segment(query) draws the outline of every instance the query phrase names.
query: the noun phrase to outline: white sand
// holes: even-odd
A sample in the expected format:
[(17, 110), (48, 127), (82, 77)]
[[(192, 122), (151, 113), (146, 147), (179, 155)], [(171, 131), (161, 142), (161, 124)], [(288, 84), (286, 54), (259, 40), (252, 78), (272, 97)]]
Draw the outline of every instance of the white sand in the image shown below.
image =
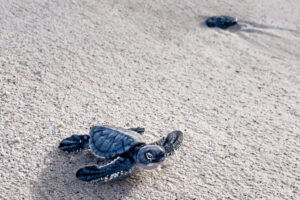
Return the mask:
[[(193, 0), (185, 1), (163, 0), (159, 1), (89, 0), (0, 0), (0, 199), (17, 200), (26, 199), (172, 199), (272, 199), (300, 200), (300, 34), (300, 0), (282, 0), (262, 1), (258, 0), (236, 1), (205, 1)], [(128, 179), (117, 183), (95, 184), (80, 182), (74, 175), (78, 168), (98, 162), (89, 154), (66, 154), (56, 149), (60, 140), (73, 134), (87, 134), (91, 125), (106, 124), (124, 127), (146, 127), (145, 139), (151, 142), (175, 129), (184, 131), (184, 144), (175, 156), (169, 158), (161, 169), (140, 172)], [(245, 27), (236, 32), (209, 29), (201, 25), (205, 16), (224, 14), (264, 25), (274, 26), (292, 30), (286, 30)]]

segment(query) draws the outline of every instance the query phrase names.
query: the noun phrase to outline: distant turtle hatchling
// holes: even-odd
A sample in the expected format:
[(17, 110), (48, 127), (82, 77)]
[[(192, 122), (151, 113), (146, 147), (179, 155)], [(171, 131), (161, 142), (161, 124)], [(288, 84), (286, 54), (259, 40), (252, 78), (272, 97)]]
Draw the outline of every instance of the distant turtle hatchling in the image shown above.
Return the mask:
[(174, 131), (168, 134), (166, 138), (164, 137), (157, 141), (148, 145), (143, 140), (142, 135), (146, 129), (142, 128), (136, 128), (126, 129), (109, 126), (93, 126), (90, 131), (90, 135), (73, 135), (61, 141), (59, 147), (62, 151), (71, 152), (75, 152), (91, 148), (92, 153), (97, 157), (104, 159), (113, 159), (112, 163), (102, 166), (87, 166), (78, 170), (76, 174), (77, 178), (83, 181), (100, 182), (105, 182), (125, 177), (131, 174), (132, 171), (137, 167), (145, 169), (152, 169), (156, 167), (165, 160), (165, 158), (173, 154), (180, 146), (183, 140), (183, 133), (180, 131)]
[(237, 20), (237, 18), (223, 15), (225, 16), (214, 16), (206, 18), (205, 23), (209, 28), (213, 28), (217, 27), (226, 30), (224, 29), (228, 29), (233, 32), (237, 31), (242, 32), (255, 33), (262, 34), (274, 37), (281, 37), (277, 35), (276, 34), (265, 31), (266, 30), (288, 31), (292, 33), (299, 34), (299, 31), (296, 29), (290, 29), (281, 27), (274, 25), (268, 25), (260, 24), (255, 22), (243, 20)]
[(205, 22), (208, 27), (217, 27), (223, 29), (227, 29), (229, 27), (237, 24), (237, 19), (234, 18), (229, 16), (214, 16), (207, 18)]

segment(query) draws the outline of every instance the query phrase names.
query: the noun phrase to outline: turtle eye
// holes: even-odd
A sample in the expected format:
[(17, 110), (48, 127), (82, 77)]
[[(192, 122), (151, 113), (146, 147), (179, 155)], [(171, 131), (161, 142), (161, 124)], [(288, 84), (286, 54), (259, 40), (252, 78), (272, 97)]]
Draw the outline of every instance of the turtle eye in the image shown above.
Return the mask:
[(153, 157), (153, 155), (149, 152), (147, 152), (146, 155), (147, 160), (150, 160), (151, 161)]

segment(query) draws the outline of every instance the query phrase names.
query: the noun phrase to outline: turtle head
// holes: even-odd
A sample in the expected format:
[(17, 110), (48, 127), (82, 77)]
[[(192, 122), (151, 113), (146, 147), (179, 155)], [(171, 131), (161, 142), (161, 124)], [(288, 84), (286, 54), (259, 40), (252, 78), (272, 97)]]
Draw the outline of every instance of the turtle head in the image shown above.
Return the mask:
[(165, 160), (165, 151), (161, 146), (155, 145), (146, 145), (139, 150), (137, 154), (136, 161), (138, 166), (143, 168), (146, 169), (151, 169), (155, 168), (161, 163)]

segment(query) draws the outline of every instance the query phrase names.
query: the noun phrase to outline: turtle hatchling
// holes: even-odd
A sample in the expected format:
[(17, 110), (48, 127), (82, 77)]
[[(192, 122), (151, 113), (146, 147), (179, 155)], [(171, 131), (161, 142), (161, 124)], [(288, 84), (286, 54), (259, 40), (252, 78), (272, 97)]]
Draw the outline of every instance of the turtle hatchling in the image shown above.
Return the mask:
[(113, 161), (108, 164), (103, 166), (92, 165), (84, 167), (78, 170), (76, 174), (77, 178), (83, 181), (98, 182), (105, 182), (119, 179), (128, 176), (135, 168), (152, 169), (156, 167), (165, 160), (165, 158), (173, 154), (180, 146), (183, 140), (183, 133), (180, 131), (174, 131), (154, 143), (148, 144), (145, 143), (142, 136), (145, 130), (144, 128), (134, 128), (126, 129), (109, 126), (92, 126), (89, 135), (73, 135), (61, 141), (59, 148), (60, 150), (68, 152), (75, 152), (88, 149), (97, 157), (103, 159), (109, 159)]

